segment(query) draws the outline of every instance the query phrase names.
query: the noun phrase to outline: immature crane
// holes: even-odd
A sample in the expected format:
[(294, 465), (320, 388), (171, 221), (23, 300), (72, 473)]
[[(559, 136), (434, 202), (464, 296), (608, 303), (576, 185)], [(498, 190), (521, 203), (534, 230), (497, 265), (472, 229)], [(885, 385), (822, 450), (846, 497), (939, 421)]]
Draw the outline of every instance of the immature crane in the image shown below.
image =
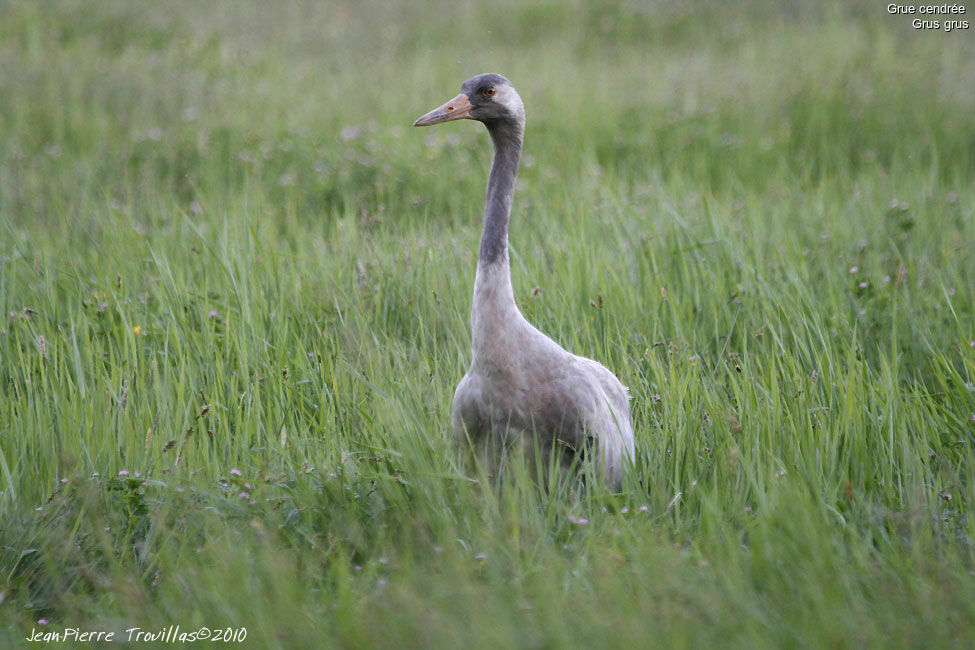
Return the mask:
[(471, 314), (473, 362), (455, 390), (452, 409), (452, 428), (460, 443), (470, 446), (483, 461), (494, 467), (503, 453), (516, 447), (529, 454), (539, 449), (548, 461), (556, 451), (563, 469), (571, 465), (575, 456), (596, 453), (601, 462), (597, 468), (608, 485), (619, 490), (624, 472), (634, 461), (634, 438), (627, 390), (609, 370), (596, 361), (569, 353), (529, 323), (520, 312), (513, 297), (507, 242), (509, 219), (516, 175), (521, 153), (525, 119), (523, 103), (510, 81), (498, 74), (481, 74), (464, 82), (459, 95), (415, 121), (414, 127), (467, 118), (485, 123), (494, 145), (494, 157), (488, 184)]

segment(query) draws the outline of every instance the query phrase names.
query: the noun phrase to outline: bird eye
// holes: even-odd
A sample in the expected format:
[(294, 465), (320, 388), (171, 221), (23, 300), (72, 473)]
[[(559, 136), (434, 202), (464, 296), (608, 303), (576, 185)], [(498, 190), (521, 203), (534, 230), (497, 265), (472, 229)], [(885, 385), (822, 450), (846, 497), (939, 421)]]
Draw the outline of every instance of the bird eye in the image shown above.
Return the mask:
[(491, 87), (489, 87), (482, 90), (482, 95), (486, 97), (494, 96), (495, 92), (495, 88)]

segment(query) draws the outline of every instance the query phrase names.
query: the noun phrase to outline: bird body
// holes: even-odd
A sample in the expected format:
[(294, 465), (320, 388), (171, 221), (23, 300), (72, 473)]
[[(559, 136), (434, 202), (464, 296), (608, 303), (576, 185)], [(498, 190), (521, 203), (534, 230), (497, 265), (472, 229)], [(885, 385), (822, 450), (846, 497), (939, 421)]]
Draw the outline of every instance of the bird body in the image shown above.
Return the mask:
[(415, 121), (416, 127), (462, 118), (481, 120), (486, 125), (494, 143), (495, 154), (488, 183), (483, 228), (471, 310), (472, 364), (455, 391), (452, 410), (452, 430), (462, 444), (469, 443), (483, 461), (492, 466), (505, 451), (517, 448), (530, 454), (539, 449), (547, 458), (558, 450), (562, 467), (569, 467), (577, 455), (585, 456), (594, 449), (601, 461), (599, 469), (607, 483), (619, 490), (625, 468), (633, 462), (634, 444), (628, 392), (615, 376), (598, 362), (568, 352), (525, 320), (514, 299), (507, 246), (508, 223), (524, 128), (524, 104), (508, 80), (498, 74), (484, 74), (465, 81), (460, 95)]

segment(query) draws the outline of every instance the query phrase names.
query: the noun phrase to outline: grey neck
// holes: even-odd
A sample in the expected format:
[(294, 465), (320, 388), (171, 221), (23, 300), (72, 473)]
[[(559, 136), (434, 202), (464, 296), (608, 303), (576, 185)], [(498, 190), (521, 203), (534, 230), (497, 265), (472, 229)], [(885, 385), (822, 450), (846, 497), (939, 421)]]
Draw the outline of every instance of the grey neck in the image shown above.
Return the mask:
[(517, 122), (498, 122), (486, 124), (494, 144), (494, 157), (487, 189), (482, 235), (479, 254), (479, 268), (485, 268), (500, 263), (507, 265), (507, 239), (511, 205), (514, 191), (514, 185), (522, 148), (523, 126)]
[(508, 347), (511, 337), (504, 335), (507, 329), (516, 326), (523, 320), (515, 302), (511, 282), (507, 243), (509, 217), (522, 141), (522, 123), (489, 124), (488, 128), (494, 142), (495, 154), (487, 189), (483, 228), (471, 310), (473, 363), (492, 365), (510, 357), (511, 352)]

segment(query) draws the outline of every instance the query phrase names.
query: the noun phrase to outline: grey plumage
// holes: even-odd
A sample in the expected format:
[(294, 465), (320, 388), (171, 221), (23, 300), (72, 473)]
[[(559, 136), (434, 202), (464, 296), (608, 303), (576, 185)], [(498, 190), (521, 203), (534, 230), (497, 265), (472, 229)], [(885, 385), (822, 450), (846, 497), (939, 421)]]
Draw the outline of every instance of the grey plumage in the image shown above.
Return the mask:
[(483, 74), (465, 81), (460, 95), (415, 121), (415, 127), (463, 118), (479, 120), (486, 125), (494, 143), (494, 157), (488, 184), (471, 315), (473, 360), (455, 392), (452, 411), (452, 429), (462, 444), (470, 443), (484, 462), (493, 465), (505, 449), (518, 448), (529, 453), (537, 448), (547, 455), (559, 448), (564, 466), (572, 461), (572, 456), (595, 449), (603, 477), (609, 485), (619, 490), (623, 474), (634, 458), (634, 444), (628, 392), (615, 376), (598, 362), (569, 353), (534, 327), (520, 313), (513, 296), (507, 245), (508, 224), (525, 123), (523, 103), (511, 83), (499, 74)]

